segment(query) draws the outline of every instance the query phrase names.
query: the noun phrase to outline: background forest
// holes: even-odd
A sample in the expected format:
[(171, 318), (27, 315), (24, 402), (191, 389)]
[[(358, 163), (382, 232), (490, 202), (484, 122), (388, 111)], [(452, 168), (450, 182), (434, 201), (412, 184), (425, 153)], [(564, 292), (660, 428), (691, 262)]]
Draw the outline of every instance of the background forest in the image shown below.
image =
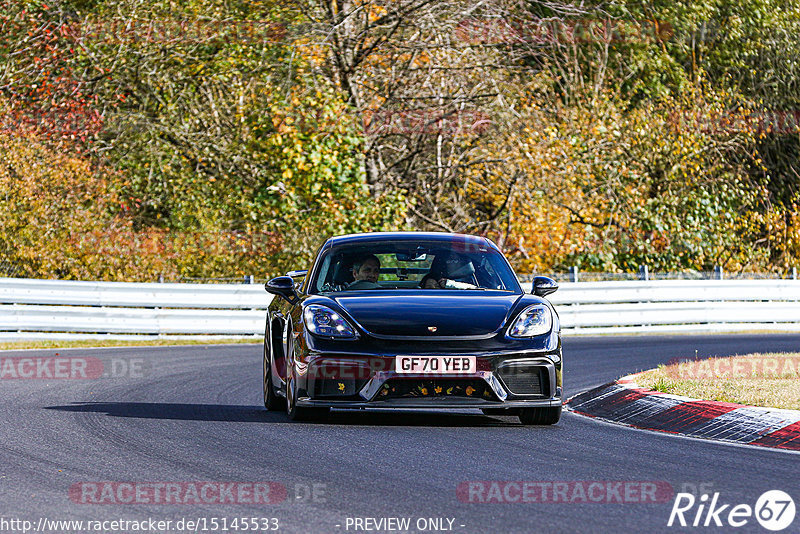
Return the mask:
[(668, 0), (580, 2), (503, 0), (0, 0), (0, 265), (16, 276), (143, 281), (197, 277), (268, 276), (305, 265), (326, 236), (361, 231), (409, 229), (483, 234), (496, 241), (521, 273), (558, 271), (575, 264), (585, 271), (631, 272), (643, 263), (658, 271), (708, 270), (785, 272), (799, 263), (800, 233), (800, 0)]

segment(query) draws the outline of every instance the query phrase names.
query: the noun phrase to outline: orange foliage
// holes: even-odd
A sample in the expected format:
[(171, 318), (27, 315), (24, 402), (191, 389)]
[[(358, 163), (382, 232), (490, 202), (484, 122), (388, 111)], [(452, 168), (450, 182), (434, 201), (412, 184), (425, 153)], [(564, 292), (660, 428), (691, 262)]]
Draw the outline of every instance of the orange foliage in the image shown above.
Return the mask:
[(266, 276), (264, 269), (283, 247), (282, 238), (274, 233), (211, 231), (190, 233), (151, 228), (136, 229), (120, 209), (120, 202), (116, 192), (121, 176), (94, 166), (86, 159), (57, 152), (30, 135), (15, 137), (0, 133), (0, 189), (5, 193), (0, 199), (0, 256), (13, 267), (16, 276), (46, 278), (151, 281), (161, 276), (169, 280), (185, 277), (224, 277), (248, 275)]

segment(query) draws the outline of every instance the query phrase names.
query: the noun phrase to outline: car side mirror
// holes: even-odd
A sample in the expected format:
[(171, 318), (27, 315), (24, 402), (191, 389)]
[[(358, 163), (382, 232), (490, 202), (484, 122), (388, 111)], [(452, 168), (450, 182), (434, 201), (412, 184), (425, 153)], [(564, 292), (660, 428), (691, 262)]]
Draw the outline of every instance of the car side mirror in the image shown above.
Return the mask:
[(557, 291), (559, 286), (556, 281), (548, 277), (542, 276), (536, 276), (533, 281), (532, 288), (532, 294), (541, 297), (548, 295)]
[(304, 280), (308, 273), (308, 270), (295, 270), (287, 272), (285, 276), (287, 276), (293, 279), (295, 289), (298, 293), (303, 284)]
[(283, 298), (293, 305), (298, 299), (295, 289), (294, 280), (289, 276), (279, 276), (268, 281), (265, 285), (265, 290), (269, 293)]

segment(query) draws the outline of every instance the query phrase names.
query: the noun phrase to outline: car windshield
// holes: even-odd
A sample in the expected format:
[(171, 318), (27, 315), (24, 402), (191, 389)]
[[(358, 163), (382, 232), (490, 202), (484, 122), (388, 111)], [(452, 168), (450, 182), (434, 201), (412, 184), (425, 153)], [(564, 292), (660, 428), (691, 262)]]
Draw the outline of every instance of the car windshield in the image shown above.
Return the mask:
[(521, 287), (513, 271), (501, 253), (490, 245), (459, 242), (414, 240), (410, 241), (386, 241), (360, 242), (336, 244), (327, 250), (320, 259), (313, 279), (309, 285), (309, 293), (322, 293), (371, 289), (396, 289), (426, 291), (431, 290), (490, 290), (522, 293)]

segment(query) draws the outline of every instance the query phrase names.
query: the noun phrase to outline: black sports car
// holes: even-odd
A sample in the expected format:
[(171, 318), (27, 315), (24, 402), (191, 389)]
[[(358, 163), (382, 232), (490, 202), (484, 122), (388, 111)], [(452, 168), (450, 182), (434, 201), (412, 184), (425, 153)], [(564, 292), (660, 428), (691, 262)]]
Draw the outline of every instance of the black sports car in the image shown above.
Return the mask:
[(263, 356), (264, 405), (269, 410), (286, 409), (291, 419), (312, 419), (326, 415), (331, 407), (478, 408), (491, 415), (517, 415), (523, 424), (555, 424), (560, 418), (562, 406), (562, 353), (559, 318), (544, 296), (557, 290), (558, 286), (551, 278), (535, 277), (532, 294), (524, 293), (513, 270), (496, 245), (484, 237), (438, 233), (400, 232), (350, 235), (328, 239), (320, 249), (310, 271), (295, 271), (268, 281), (265, 289), (276, 296), (268, 308)]

